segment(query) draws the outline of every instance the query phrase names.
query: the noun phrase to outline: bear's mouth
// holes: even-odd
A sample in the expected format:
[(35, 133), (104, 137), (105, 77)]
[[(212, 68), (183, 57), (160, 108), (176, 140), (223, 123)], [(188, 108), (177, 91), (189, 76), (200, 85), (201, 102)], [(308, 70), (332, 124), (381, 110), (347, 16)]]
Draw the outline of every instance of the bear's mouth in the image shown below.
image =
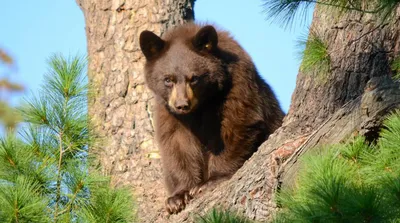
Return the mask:
[(174, 112), (179, 115), (186, 115), (190, 113), (192, 112), (190, 110), (184, 111), (177, 111), (175, 110)]

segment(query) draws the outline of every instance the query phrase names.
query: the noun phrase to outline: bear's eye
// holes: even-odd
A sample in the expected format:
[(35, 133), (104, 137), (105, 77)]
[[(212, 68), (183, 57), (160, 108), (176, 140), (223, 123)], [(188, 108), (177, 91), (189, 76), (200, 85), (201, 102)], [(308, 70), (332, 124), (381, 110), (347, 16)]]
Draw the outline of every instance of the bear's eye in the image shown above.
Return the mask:
[(169, 87), (171, 87), (173, 83), (171, 78), (170, 77), (166, 77), (164, 80), (164, 84)]
[(192, 85), (196, 84), (196, 82), (197, 84), (200, 78), (199, 76), (192, 76), (191, 81), (190, 81)]

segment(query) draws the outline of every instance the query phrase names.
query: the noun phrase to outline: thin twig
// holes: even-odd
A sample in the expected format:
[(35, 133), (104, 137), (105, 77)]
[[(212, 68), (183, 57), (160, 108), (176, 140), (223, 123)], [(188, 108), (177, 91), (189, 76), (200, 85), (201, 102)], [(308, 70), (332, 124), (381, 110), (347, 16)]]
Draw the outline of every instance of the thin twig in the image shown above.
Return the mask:
[(62, 138), (63, 134), (64, 133), (60, 132), (59, 137), (59, 155), (58, 170), (57, 181), (56, 198), (56, 204), (54, 214), (54, 222), (57, 222), (59, 203), (61, 195), (61, 167), (63, 154), (62, 143)]
[(18, 223), (19, 222), (18, 213), (18, 204), (16, 199), (14, 202), (14, 208), (15, 222)]
[(58, 215), (61, 215), (69, 211), (71, 211), (73, 202), (74, 202), (79, 192), (81, 191), (82, 187), (83, 186), (79, 186), (77, 190), (75, 192), (70, 200), (67, 205), (67, 208), (66, 208), (58, 213)]

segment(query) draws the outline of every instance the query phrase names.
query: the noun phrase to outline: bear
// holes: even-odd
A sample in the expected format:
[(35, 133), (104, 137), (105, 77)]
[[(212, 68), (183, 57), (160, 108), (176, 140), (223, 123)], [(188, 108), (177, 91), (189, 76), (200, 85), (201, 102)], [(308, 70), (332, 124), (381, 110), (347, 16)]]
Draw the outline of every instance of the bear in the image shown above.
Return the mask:
[(220, 30), (209, 24), (198, 24), (192, 22), (177, 26), (169, 30), (160, 37), (148, 30), (141, 32), (139, 40), (141, 50), (145, 58), (144, 72), (146, 85), (153, 92), (155, 99), (154, 118), (155, 138), (160, 150), (164, 181), (169, 196), (164, 204), (169, 214), (175, 214), (183, 210), (190, 201), (205, 190), (210, 190), (223, 181), (229, 179), (273, 132), (281, 125), (284, 114), (274, 93), (269, 85), (262, 79), (250, 57), (240, 45), (230, 35), (227, 31)]

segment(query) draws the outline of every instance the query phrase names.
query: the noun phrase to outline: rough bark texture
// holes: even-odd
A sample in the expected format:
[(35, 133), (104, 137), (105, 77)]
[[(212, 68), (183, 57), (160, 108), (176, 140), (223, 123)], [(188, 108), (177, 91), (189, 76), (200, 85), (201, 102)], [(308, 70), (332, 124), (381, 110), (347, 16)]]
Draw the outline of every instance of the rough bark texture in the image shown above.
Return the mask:
[(337, 143), (347, 139), (354, 134), (364, 134), (380, 125), (386, 114), (394, 108), (400, 108), (400, 91), (399, 84), (386, 77), (372, 79), (369, 83), (372, 87), (367, 89), (363, 95), (350, 102), (341, 108), (331, 116), (312, 133), (296, 137), (287, 142), (284, 128), (279, 129), (268, 141), (261, 146), (259, 150), (234, 176), (231, 180), (225, 182), (212, 192), (196, 200), (178, 215), (170, 217), (169, 222), (193, 222), (196, 216), (204, 214), (214, 207), (220, 207), (237, 211), (242, 215), (255, 220), (262, 221), (270, 220), (277, 208), (274, 199), (274, 194), (284, 183), (291, 184), (298, 169), (298, 158), (305, 153), (322, 145)]
[(232, 179), (224, 183), (213, 191), (192, 202), (183, 212), (170, 218), (170, 222), (192, 222), (195, 215), (202, 214), (216, 206), (233, 209), (250, 218), (261, 221), (270, 219), (277, 207), (274, 201), (274, 194), (281, 186), (290, 186), (295, 178), (298, 167), (297, 161), (300, 156), (319, 145), (337, 143), (347, 139), (354, 134), (362, 134), (371, 139), (377, 136), (377, 131), (385, 115), (391, 110), (400, 106), (400, 90), (398, 82), (393, 82), (391, 78), (390, 62), (400, 53), (400, 7), (398, 7), (395, 16), (390, 23), (380, 23), (375, 15), (362, 15), (358, 13), (348, 13), (338, 16), (331, 12), (333, 8), (317, 7), (314, 13), (314, 19), (311, 29), (317, 30), (323, 40), (327, 43), (331, 61), (331, 69), (325, 81), (306, 73), (298, 73), (296, 89), (293, 94), (291, 106), (282, 126), (260, 147), (258, 152), (236, 173)]
[(138, 46), (138, 36), (142, 30), (149, 29), (160, 34), (168, 27), (193, 17), (193, 1), (176, 0), (162, 1), (139, 0), (125, 1), (77, 0), (85, 15), (88, 44), (90, 82), (94, 85), (94, 97), (90, 102), (90, 113), (96, 124), (96, 129), (105, 139), (103, 145), (97, 149), (99, 160), (105, 171), (112, 174), (118, 182), (131, 185), (136, 193), (139, 207), (140, 222), (193, 222), (193, 216), (200, 215), (215, 206), (234, 209), (252, 219), (261, 220), (269, 219), (275, 210), (274, 193), (282, 186), (290, 186), (298, 168), (297, 158), (317, 145), (343, 141), (353, 134), (364, 134), (371, 138), (376, 137), (376, 131), (386, 113), (400, 104), (400, 95), (399, 84), (391, 81), (390, 61), (400, 52), (400, 7), (391, 23), (379, 23), (375, 15), (362, 15), (358, 13), (348, 13), (338, 16), (329, 9), (318, 7), (315, 12), (312, 27), (328, 45), (331, 62), (331, 68), (325, 82), (309, 74), (299, 73), (296, 88), (293, 94), (291, 107), (282, 127), (276, 131), (229, 181), (223, 183), (211, 193), (206, 194), (195, 200), (181, 214), (168, 217), (164, 216), (161, 211), (165, 198), (164, 189), (161, 181), (160, 160), (156, 158), (157, 151), (153, 139), (153, 130), (151, 122), (151, 95), (144, 85), (142, 67), (144, 60)]
[(389, 63), (400, 49), (399, 34), (399, 22), (398, 13), (391, 24), (379, 22), (375, 15), (365, 14), (354, 12), (338, 15), (333, 8), (328, 8), (323, 6), (316, 8), (311, 29), (318, 33), (320, 38), (327, 44), (329, 55), (331, 60), (330, 73), (325, 83), (309, 74), (300, 73), (297, 79), (296, 88), (293, 94), (287, 122), (293, 122), (292, 124), (300, 134), (308, 132), (317, 127), (342, 106), (348, 102), (356, 98), (362, 94), (367, 83), (372, 77), (387, 76), (391, 74)]
[(76, 0), (84, 13), (88, 45), (89, 67), (89, 79), (93, 87), (93, 96), (90, 100), (89, 113), (95, 123), (95, 129), (102, 139), (102, 144), (97, 148), (90, 148), (95, 152), (104, 172), (112, 175), (115, 183), (129, 185), (133, 188), (139, 208), (138, 212), (139, 218), (152, 222), (151, 213), (158, 213), (163, 206), (165, 195), (162, 182), (160, 162), (157, 148), (153, 139), (152, 113), (152, 95), (144, 84), (144, 78), (142, 70), (144, 59), (139, 48), (139, 34), (146, 29), (161, 35), (167, 28), (194, 18), (193, 9), (194, 0), (108, 0)]

